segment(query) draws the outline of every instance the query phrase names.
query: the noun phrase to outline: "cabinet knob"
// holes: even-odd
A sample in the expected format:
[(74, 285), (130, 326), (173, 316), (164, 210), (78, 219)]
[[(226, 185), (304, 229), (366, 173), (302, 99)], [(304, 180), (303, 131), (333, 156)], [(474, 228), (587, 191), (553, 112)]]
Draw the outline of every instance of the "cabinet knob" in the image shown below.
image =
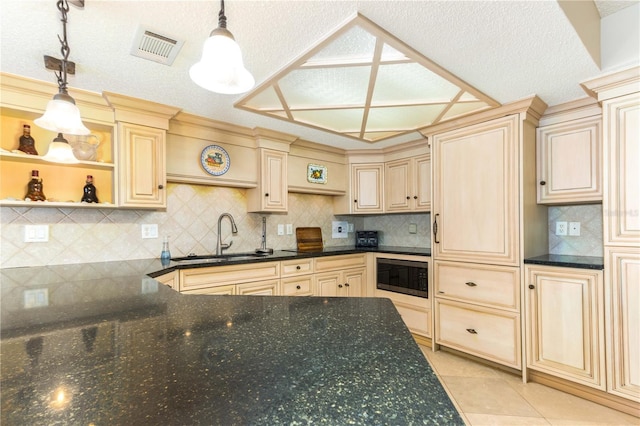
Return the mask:
[(265, 197), (269, 197), (269, 193), (265, 193)]
[(413, 198), (417, 200), (418, 198), (418, 196), (414, 196)]
[(408, 196), (406, 198), (407, 200), (411, 200), (409, 199), (412, 197)]
[(298, 264), (296, 267), (297, 270), (300, 270), (301, 268)]
[(476, 330), (471, 328), (469, 328), (465, 330), (471, 334), (478, 334)]
[(354, 203), (357, 203), (357, 199), (354, 199)]
[(527, 287), (529, 287), (529, 289), (535, 289), (534, 285), (531, 284)]
[(546, 185), (546, 181), (540, 181), (540, 185), (542, 186)]
[(344, 286), (341, 284), (339, 284), (338, 287), (341, 288)]
[(345, 287), (349, 287), (349, 284), (347, 283), (344, 284)]
[(298, 284), (296, 287), (297, 290), (300, 290), (301, 288), (300, 284), (299, 286)]
[(473, 282), (466, 282), (465, 284), (470, 287), (474, 287), (478, 285), (477, 284)]
[(161, 184), (159, 185), (158, 186), (159, 189), (164, 189), (164, 185)]

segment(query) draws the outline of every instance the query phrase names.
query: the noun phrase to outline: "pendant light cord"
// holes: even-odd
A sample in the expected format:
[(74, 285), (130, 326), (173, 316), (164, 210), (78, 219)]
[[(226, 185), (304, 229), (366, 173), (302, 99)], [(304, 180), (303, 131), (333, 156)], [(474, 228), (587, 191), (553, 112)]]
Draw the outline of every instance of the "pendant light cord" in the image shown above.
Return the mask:
[(225, 28), (225, 30), (227, 26), (226, 23), (226, 18), (224, 10), (224, 0), (221, 0), (221, 8), (219, 12), (219, 16), (218, 27), (221, 28)]
[(60, 93), (68, 94), (67, 87), (67, 69), (68, 59), (70, 52), (70, 48), (67, 39), (67, 30), (66, 26), (67, 22), (67, 15), (69, 11), (69, 6), (67, 0), (57, 0), (57, 7), (61, 14), (61, 21), (63, 25), (63, 35), (62, 39), (58, 34), (58, 38), (61, 44), (61, 48), (60, 50), (62, 54), (61, 68), (60, 72), (54, 72), (57, 78)]

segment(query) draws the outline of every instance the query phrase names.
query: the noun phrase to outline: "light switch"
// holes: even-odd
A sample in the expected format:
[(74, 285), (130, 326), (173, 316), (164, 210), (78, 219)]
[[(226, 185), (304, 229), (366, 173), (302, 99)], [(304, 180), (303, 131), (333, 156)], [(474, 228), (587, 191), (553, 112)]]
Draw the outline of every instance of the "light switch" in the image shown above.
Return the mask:
[(409, 226), (409, 233), (412, 234), (416, 234), (417, 232), (417, 224), (415, 223), (410, 223)]
[(293, 229), (292, 224), (286, 224), (286, 234), (288, 235), (292, 235), (293, 233)]
[(158, 225), (156, 224), (142, 224), (141, 227), (141, 235), (143, 239), (156, 238), (158, 238)]
[(277, 234), (280, 236), (284, 235), (284, 224), (278, 224), (277, 227)]

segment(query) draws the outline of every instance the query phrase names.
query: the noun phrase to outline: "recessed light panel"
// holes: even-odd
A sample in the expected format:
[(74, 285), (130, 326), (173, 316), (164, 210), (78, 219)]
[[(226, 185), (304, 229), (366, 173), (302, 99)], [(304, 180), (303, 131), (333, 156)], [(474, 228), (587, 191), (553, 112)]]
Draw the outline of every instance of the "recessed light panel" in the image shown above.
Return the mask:
[(319, 43), (304, 55), (247, 94), (234, 105), (239, 108), (368, 142), (375, 142), (402, 135), (447, 120), (498, 106), (497, 102), (440, 67), (358, 13), (354, 19)]

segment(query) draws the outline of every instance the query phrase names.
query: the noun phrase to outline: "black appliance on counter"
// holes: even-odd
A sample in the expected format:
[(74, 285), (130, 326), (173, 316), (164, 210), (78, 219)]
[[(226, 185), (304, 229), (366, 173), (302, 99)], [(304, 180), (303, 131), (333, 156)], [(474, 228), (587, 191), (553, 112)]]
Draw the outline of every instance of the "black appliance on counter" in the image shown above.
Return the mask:
[(424, 298), (428, 298), (428, 262), (423, 262), (384, 258), (377, 258), (377, 289), (406, 294)]
[(378, 248), (378, 231), (356, 231), (356, 237), (355, 246), (358, 248)]

